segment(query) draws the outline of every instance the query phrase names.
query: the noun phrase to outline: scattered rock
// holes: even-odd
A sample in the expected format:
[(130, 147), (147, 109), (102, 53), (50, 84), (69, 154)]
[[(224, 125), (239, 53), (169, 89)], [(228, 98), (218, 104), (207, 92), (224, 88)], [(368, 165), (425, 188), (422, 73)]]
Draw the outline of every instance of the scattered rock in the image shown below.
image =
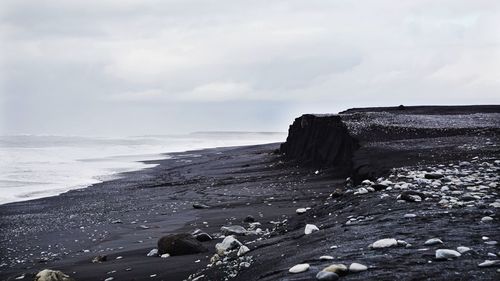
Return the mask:
[(307, 210), (306, 208), (298, 208), (296, 211), (297, 214), (302, 214), (308, 211)]
[(156, 249), (152, 249), (147, 255), (149, 257), (154, 257), (158, 256), (158, 249), (154, 248)]
[(406, 214), (405, 213), (404, 218), (414, 218), (418, 215), (414, 214), (410, 214), (412, 213), (408, 214)]
[(170, 257), (170, 254), (168, 253), (164, 253), (166, 254), (163, 254), (159, 257), (163, 258), (167, 258)]
[(356, 263), (352, 263), (349, 267), (349, 272), (358, 272), (365, 271), (369, 268), (368, 267), (362, 264)]
[(426, 246), (436, 245), (439, 244), (443, 244), (443, 241), (438, 238), (432, 238), (428, 240), (423, 244)]
[(228, 236), (224, 238), (224, 239), (221, 243), (217, 243), (215, 246), (216, 249), (218, 254), (223, 256), (225, 251), (234, 249), (242, 245), (242, 243), (240, 242), (232, 236)]
[(198, 203), (193, 203), (193, 205), (192, 205), (194, 209), (206, 209), (210, 208), (209, 206), (204, 204)]
[(440, 260), (447, 259), (451, 259), (460, 257), (461, 255), (460, 253), (454, 250), (446, 249), (438, 249), (437, 251), (436, 249), (435, 255), (436, 259)]
[(207, 250), (203, 245), (190, 234), (183, 233), (181, 234), (174, 234), (168, 235), (163, 237), (158, 240), (158, 252), (160, 255), (163, 254), (168, 253), (173, 256), (181, 255), (185, 255), (206, 252)]
[(333, 264), (323, 269), (323, 271), (336, 273), (338, 275), (342, 275), (347, 273), (348, 269), (344, 264)]
[(307, 236), (308, 235), (314, 232), (319, 231), (319, 228), (316, 226), (312, 224), (306, 224), (304, 232)]
[(493, 218), (489, 216), (486, 216), (481, 218), (481, 222), (482, 222), (484, 223), (493, 221)]
[(477, 265), (480, 267), (485, 267), (500, 266), (500, 260), (485, 260), (485, 261)]
[(232, 225), (230, 226), (225, 226), (221, 227), (221, 232), (225, 235), (246, 235), (248, 231), (243, 227), (238, 225)]
[(444, 175), (443, 174), (435, 173), (427, 173), (423, 176), (427, 179), (439, 179), (444, 177)]
[(243, 221), (243, 222), (248, 223), (250, 223), (255, 222), (255, 218), (253, 216), (249, 215), (247, 216), (246, 216), (244, 220)]
[(339, 277), (336, 273), (332, 272), (324, 271), (319, 271), (316, 276), (316, 280), (323, 281), (335, 281), (339, 279)]
[(457, 246), (457, 251), (462, 254), (471, 250), (471, 248), (463, 246), (459, 246), (458, 248)]
[(99, 255), (97, 256), (92, 259), (92, 263), (101, 263), (107, 261), (107, 256), (105, 255)]
[(237, 253), (237, 256), (242, 256), (246, 254), (246, 253), (250, 251), (250, 250), (247, 246), (244, 245), (240, 246), (240, 247)]
[(326, 255), (319, 257), (320, 260), (333, 260), (334, 258), (334, 257)]
[(398, 196), (398, 200), (404, 200), (408, 202), (419, 202), (425, 199), (425, 195), (423, 193), (415, 191), (404, 191)]
[(37, 281), (74, 281), (74, 279), (60, 271), (47, 269), (45, 269), (37, 273), (34, 280)]
[(310, 265), (306, 263), (302, 264), (298, 264), (294, 266), (289, 269), (289, 273), (299, 273), (307, 271), (309, 269)]
[(393, 238), (384, 238), (386, 239), (381, 239), (368, 246), (371, 248), (374, 249), (386, 248), (391, 247), (399, 245), (398, 244), (397, 240)]
[(198, 232), (198, 233), (194, 235), (195, 239), (201, 242), (211, 241), (212, 239), (212, 237), (208, 234), (204, 232)]

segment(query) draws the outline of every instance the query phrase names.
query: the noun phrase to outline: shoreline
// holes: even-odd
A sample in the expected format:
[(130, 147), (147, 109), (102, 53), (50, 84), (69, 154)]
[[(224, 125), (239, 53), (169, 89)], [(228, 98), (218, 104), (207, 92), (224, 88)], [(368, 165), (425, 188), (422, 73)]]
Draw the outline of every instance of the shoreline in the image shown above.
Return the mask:
[[(1, 247), (0, 280), (30, 280), (37, 271), (46, 268), (60, 270), (77, 280), (288, 280), (315, 280), (317, 274), (333, 263), (363, 269), (337, 272), (342, 280), (494, 280), (499, 274), (500, 163), (499, 114), (481, 115), (482, 124), (470, 120), (479, 116), (426, 116), (398, 113), (402, 115), (354, 113), (340, 117), (306, 115), (297, 119), (291, 127), (294, 133), (281, 148), (279, 143), (249, 146), (206, 149), (172, 154), (174, 158), (157, 161), (160, 165), (144, 170), (126, 173), (126, 177), (52, 197), (0, 206)], [(147, 256), (162, 236), (177, 233), (193, 233), (199, 229), (213, 238), (200, 244), (208, 250), (197, 254), (166, 257)], [(317, 133), (329, 127), (342, 128), (336, 132), (348, 132), (345, 143), (359, 144), (352, 157), (337, 158), (342, 144), (327, 152)], [(216, 251), (217, 246), (231, 233), (249, 250), (239, 256), (240, 249)], [(358, 176), (348, 179), (334, 167), (317, 167), (325, 161), (340, 166), (352, 161), (352, 172)], [(441, 259), (438, 255), (440, 248), (459, 253), (451, 259)], [(308, 270), (294, 274), (288, 271), (296, 264), (308, 264)], [(92, 263), (93, 257), (106, 255), (107, 261)], [(300, 154), (300, 143), (307, 144), (307, 154)], [(381, 128), (396, 131), (372, 130), (374, 121)], [(409, 119), (413, 122), (410, 130), (404, 125)], [(391, 126), (399, 122), (403, 125), (398, 129)], [(467, 125), (456, 130), (457, 123)], [(388, 243), (384, 248), (373, 245)], [(431, 127), (437, 121), (443, 125)], [(305, 229), (313, 227), (309, 235)], [(237, 230), (226, 230), (233, 225)]]

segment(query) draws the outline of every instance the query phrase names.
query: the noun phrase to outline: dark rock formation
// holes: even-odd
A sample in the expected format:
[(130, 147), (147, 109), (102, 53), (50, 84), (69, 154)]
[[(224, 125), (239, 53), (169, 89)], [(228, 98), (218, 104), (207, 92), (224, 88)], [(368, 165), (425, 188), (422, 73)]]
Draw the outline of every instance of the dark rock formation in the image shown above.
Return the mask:
[(359, 146), (356, 140), (351, 137), (346, 126), (342, 121), (340, 115), (316, 115), (306, 114), (296, 119), (289, 129), (289, 134), (286, 142), (281, 145), (280, 150), (284, 155), (286, 159), (292, 159), (296, 160), (302, 164), (318, 168), (325, 167), (336, 167), (341, 170), (346, 171), (350, 171), (351, 167), (351, 160), (354, 152)]
[(498, 140), (500, 133), (500, 106), (492, 105), (488, 106), (408, 106), (350, 109), (337, 115), (315, 115), (307, 114), (297, 118), (290, 127), (286, 142), (281, 145), (280, 151), (287, 160), (294, 160), (302, 165), (317, 168), (333, 168), (336, 176), (351, 176), (356, 185), (365, 179), (375, 179), (392, 168), (427, 162), (432, 163), (438, 160), (449, 159), (467, 155), (474, 147), (487, 145)]
[(208, 251), (203, 245), (190, 234), (183, 233), (181, 234), (175, 234), (164, 236), (158, 240), (158, 251), (160, 255), (167, 253), (173, 256), (182, 255), (186, 255), (200, 253)]

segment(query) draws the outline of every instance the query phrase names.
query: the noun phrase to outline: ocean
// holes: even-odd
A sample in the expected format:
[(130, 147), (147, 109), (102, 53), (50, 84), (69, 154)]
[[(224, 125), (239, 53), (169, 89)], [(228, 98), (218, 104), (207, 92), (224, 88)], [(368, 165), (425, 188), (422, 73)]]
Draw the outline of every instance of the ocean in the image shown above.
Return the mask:
[(147, 164), (140, 162), (146, 160), (167, 159), (167, 152), (178, 152), (206, 148), (249, 145), (277, 142), (283, 142), (286, 137), (286, 133), (216, 132), (204, 132), (182, 135), (159, 135), (124, 137), (116, 138), (36, 135), (0, 136), (0, 204), (57, 195), (72, 189), (83, 188), (107, 180), (119, 177), (120, 173), (152, 167), (156, 164)]

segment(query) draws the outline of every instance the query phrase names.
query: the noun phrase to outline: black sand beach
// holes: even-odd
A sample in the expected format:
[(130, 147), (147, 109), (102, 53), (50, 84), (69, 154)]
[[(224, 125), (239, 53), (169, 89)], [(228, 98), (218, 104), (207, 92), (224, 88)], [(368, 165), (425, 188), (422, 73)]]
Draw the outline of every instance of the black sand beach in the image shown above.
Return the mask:
[[(487, 260), (498, 261), (500, 254), (500, 194), (500, 106), (477, 106), (473, 107), (431, 107), (368, 109), (351, 109), (338, 116), (307, 115), (296, 119), (285, 145), (276, 144), (203, 150), (172, 154), (170, 159), (156, 161), (157, 167), (125, 174), (122, 178), (51, 197), (0, 206), (1, 249), (0, 276), (1, 280), (31, 280), (38, 271), (47, 268), (60, 270), (76, 280), (314, 280), (318, 272), (329, 265), (359, 263), (368, 266), (366, 271), (343, 273), (339, 280), (498, 280), (500, 261), (484, 267), (478, 265)], [(146, 256), (162, 236), (173, 233), (193, 233), (198, 228), (215, 238), (202, 244), (209, 250), (203, 253), (162, 258)], [(221, 226), (241, 225), (249, 231), (235, 237), (251, 251), (239, 257), (234, 250), (214, 259), (215, 245), (222, 241)], [(435, 257), (436, 249), (457, 250), (457, 247), (470, 247), (460, 257), (441, 260)], [(397, 243), (387, 248), (371, 249), (369, 245), (383, 238), (395, 239)], [(307, 271), (294, 274), (287, 272), (292, 266), (303, 263), (311, 265)], [(319, 230), (307, 235), (303, 234), (306, 224), (314, 224)], [(107, 261), (92, 264), (92, 258), (106, 254)], [(439, 238), (440, 242), (424, 244), (430, 238)], [(298, 208), (310, 208), (299, 214)]]

